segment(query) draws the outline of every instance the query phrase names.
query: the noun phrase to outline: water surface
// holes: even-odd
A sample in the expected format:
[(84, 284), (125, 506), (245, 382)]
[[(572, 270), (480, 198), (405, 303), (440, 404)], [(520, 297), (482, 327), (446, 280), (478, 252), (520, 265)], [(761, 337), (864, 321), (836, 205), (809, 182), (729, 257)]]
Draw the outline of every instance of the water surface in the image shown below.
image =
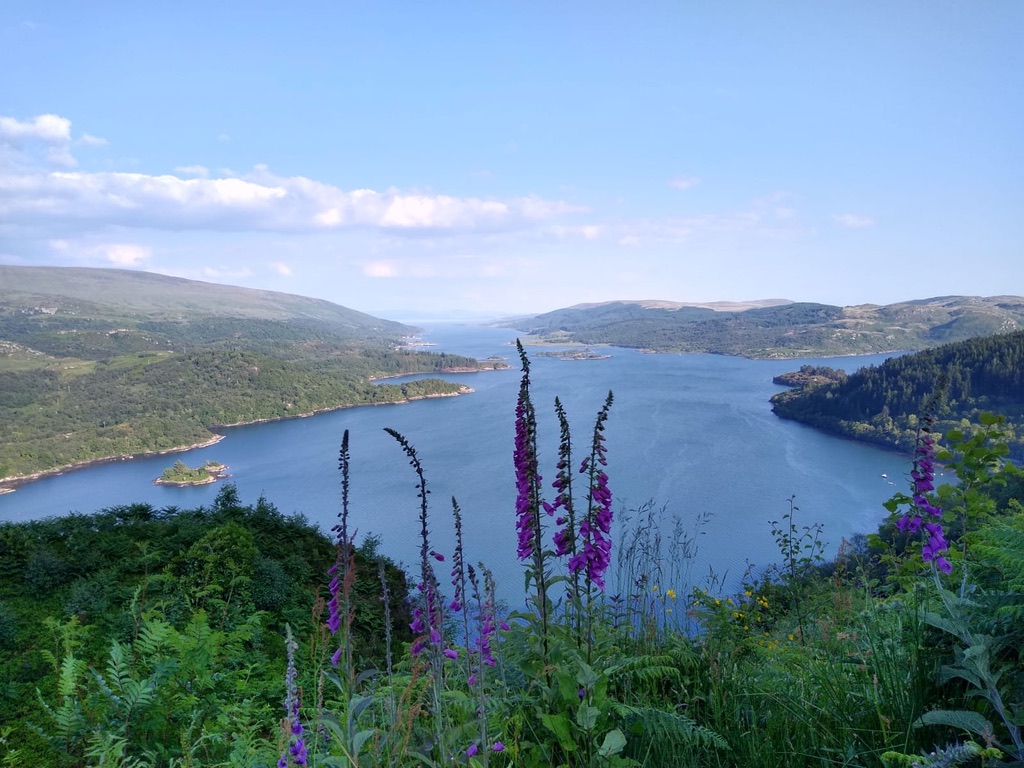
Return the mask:
[[(833, 552), (843, 537), (873, 530), (886, 514), (880, 503), (904, 487), (910, 461), (902, 455), (826, 434), (772, 415), (768, 400), (779, 388), (771, 377), (810, 362), (849, 370), (883, 361), (885, 356), (765, 361), (710, 355), (653, 355), (615, 348), (609, 360), (563, 361), (540, 357), (533, 358), (534, 395), (541, 426), (541, 474), (552, 481), (558, 433), (552, 403), (560, 395), (574, 427), (577, 445), (586, 446), (595, 415), (610, 388), (616, 398), (607, 427), (610, 484), (618, 510), (652, 501), (688, 522), (707, 515), (693, 571), (699, 578), (711, 570), (735, 580), (751, 562), (761, 567), (778, 559), (768, 523), (788, 512), (788, 498), (796, 496), (798, 525), (821, 523)], [(19, 521), (138, 502), (187, 508), (212, 504), (221, 484), (179, 489), (153, 485), (153, 480), (178, 457), (193, 467), (210, 459), (225, 463), (244, 504), (263, 496), (285, 513), (301, 513), (327, 531), (334, 524), (341, 497), (337, 458), (342, 431), (350, 430), (352, 462), (350, 530), (381, 535), (383, 551), (409, 566), (419, 552), (415, 479), (397, 443), (382, 428), (398, 429), (417, 448), (429, 481), (434, 547), (448, 553), (452, 547), (451, 496), (456, 496), (462, 509), (468, 560), (484, 560), (496, 573), (504, 598), (515, 601), (522, 588), (522, 572), (515, 561), (514, 488), (511, 459), (518, 369), (447, 376), (474, 388), (474, 394), (395, 405), (351, 408), (307, 418), (227, 429), (220, 444), (179, 454), (105, 464), (32, 483), (0, 498), (0, 520)], [(504, 356), (516, 367), (513, 330), (449, 325), (430, 327), (424, 339), (438, 344), (433, 349), (480, 357)]]

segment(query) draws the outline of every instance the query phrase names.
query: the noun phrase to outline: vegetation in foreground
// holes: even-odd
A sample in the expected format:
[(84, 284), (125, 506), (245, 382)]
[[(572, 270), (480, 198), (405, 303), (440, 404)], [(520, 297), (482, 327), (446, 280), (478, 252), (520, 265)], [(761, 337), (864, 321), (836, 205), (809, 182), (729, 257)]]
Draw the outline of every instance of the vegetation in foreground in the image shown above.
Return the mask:
[[(799, 525), (795, 502), (773, 526), (781, 561), (733, 590), (691, 578), (696, 532), (649, 505), (613, 523), (604, 429), (613, 405), (609, 394), (585, 443), (576, 443), (560, 401), (554, 403), (561, 431), (553, 477), (543, 481), (527, 359), (524, 354), (514, 449), (517, 551), (526, 568), (525, 608), (509, 614), (496, 604), (490, 572), (462, 548), (460, 505), (451, 499), (457, 534), (454, 552), (440, 552), (431, 544), (427, 471), (407, 437), (391, 432), (417, 481), (421, 555), (413, 598), (372, 539), (357, 547), (348, 528), (348, 434), (341, 448), (342, 505), (330, 539), (261, 502), (244, 509), (226, 485), (213, 508), (185, 513), (136, 508), (0, 528), (4, 570), (0, 639), (5, 649), (4, 766), (207, 766), (810, 766), (1015, 765), (1024, 760), (1024, 637), (1024, 481), (1006, 457), (1001, 418), (984, 414), (972, 431), (937, 438), (929, 408), (923, 409), (908, 491), (889, 501), (890, 519), (876, 534), (842, 546), (834, 562), (824, 562), (820, 528)], [(932, 487), (938, 461), (955, 469), (959, 485)]]

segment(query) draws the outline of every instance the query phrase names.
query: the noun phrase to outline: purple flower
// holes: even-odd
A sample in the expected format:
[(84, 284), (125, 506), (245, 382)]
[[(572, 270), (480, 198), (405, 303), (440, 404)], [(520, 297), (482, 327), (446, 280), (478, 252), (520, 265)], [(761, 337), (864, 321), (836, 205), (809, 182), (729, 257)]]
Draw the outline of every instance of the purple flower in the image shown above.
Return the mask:
[(443, 650), (444, 656), (452, 660), (456, 660), (458, 657), (458, 652), (451, 648)]
[[(935, 419), (930, 412), (921, 417), (922, 425), (915, 446), (913, 466), (911, 473), (912, 485), (912, 508), (897, 521), (896, 525), (899, 530), (911, 534), (916, 534), (923, 529), (928, 537), (922, 548), (922, 559), (926, 562), (933, 562), (942, 573), (952, 572), (952, 565), (941, 553), (948, 551), (948, 543), (945, 538), (941, 522), (942, 509), (930, 502), (925, 494), (934, 491), (934, 469), (935, 439), (932, 433)], [(935, 522), (924, 522), (929, 518), (934, 518)]]
[(571, 432), (566, 414), (560, 399), (555, 397), (555, 409), (560, 425), (559, 459), (556, 465), (557, 474), (552, 486), (557, 492), (554, 505), (544, 505), (550, 516), (563, 509), (564, 513), (556, 517), (556, 525), (563, 526), (553, 534), (556, 555), (573, 557), (576, 553), (576, 523), (572, 489), (572, 453)]
[(611, 545), (610, 532), (613, 519), (611, 492), (608, 487), (608, 475), (599, 467), (607, 466), (605, 439), (603, 433), (613, 399), (610, 391), (605, 403), (598, 415), (595, 425), (591, 454), (582, 461), (579, 473), (588, 475), (590, 488), (587, 514), (579, 526), (579, 541), (581, 545), (569, 561), (569, 570), (573, 573), (584, 572), (588, 580), (603, 590), (605, 585), (603, 577), (610, 563)]
[(478, 745), (474, 743), (467, 748), (465, 752), (468, 758), (472, 758), (477, 754), (478, 750)]
[(289, 755), (293, 758), (294, 764), (301, 766), (307, 765), (307, 751), (302, 736), (303, 730), (299, 717), (300, 705), (296, 681), (297, 675), (295, 663), (295, 652), (297, 645), (292, 636), (290, 626), (286, 626), (286, 647), (287, 661), (285, 685), (286, 689), (286, 697), (284, 703), (286, 714), (285, 724), (286, 728), (286, 736), (289, 744), (287, 752), (281, 755), (278, 762), (279, 768), (286, 768), (289, 764)]
[(500, 741), (495, 741), (491, 748), (493, 752), (501, 752), (505, 750), (505, 745)]
[(536, 415), (530, 396), (529, 361), (521, 344), (517, 342), (523, 371), (516, 409), (515, 438), (513, 457), (517, 492), (516, 507), (517, 555), (520, 560), (538, 559), (541, 553), (540, 510), (543, 504), (540, 492), (542, 479), (538, 469)]

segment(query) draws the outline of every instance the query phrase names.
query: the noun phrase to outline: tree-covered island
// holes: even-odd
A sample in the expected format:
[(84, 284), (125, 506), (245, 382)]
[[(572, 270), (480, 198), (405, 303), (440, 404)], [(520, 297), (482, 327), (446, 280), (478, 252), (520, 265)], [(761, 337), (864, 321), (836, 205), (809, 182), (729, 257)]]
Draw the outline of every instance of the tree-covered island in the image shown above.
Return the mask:
[(155, 484), (181, 487), (211, 484), (222, 478), (226, 477), (227, 466), (210, 460), (200, 467), (192, 468), (185, 464), (182, 460), (178, 460), (170, 467), (164, 470), (160, 477), (155, 480)]

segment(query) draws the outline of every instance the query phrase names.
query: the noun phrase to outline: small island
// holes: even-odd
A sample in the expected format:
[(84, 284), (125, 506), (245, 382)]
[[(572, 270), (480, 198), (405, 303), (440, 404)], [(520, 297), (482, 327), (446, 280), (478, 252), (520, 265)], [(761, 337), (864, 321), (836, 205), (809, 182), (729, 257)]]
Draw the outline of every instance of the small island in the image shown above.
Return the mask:
[(213, 461), (209, 461), (201, 467), (191, 468), (179, 459), (174, 465), (166, 469), (154, 482), (158, 485), (167, 485), (179, 487), (202, 485), (213, 483), (220, 479), (226, 477), (227, 466)]
[(551, 357), (560, 360), (572, 361), (581, 360), (599, 360), (612, 358), (610, 354), (599, 354), (594, 352), (589, 348), (575, 348), (563, 350), (558, 350), (535, 352), (534, 355), (538, 357)]

